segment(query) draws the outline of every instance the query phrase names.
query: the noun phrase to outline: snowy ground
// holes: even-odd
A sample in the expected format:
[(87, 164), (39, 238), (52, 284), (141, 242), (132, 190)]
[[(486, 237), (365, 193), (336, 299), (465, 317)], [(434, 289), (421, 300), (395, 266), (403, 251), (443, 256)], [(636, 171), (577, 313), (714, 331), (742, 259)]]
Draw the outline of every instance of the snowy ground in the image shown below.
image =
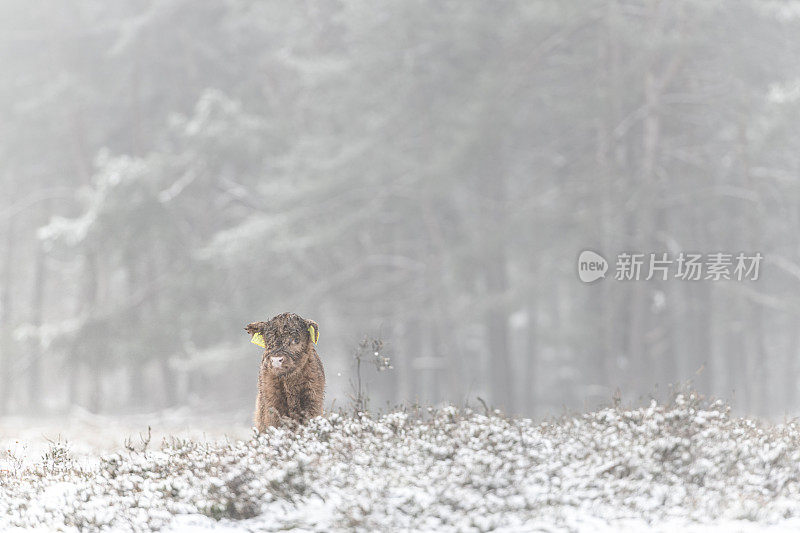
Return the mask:
[(90, 433), (76, 438), (74, 444), (50, 443), (34, 461), (35, 430), (16, 441), (0, 431), (0, 440), (17, 448), (0, 456), (0, 532), (20, 527), (54, 530), (274, 531), (397, 530), (448, 531), (800, 531), (800, 431), (795, 424), (768, 425), (731, 417), (723, 403), (707, 405), (691, 395), (678, 397), (671, 405), (633, 409), (613, 408), (539, 424), (530, 421), (449, 408), (418, 414), (395, 412), (376, 419), (332, 414), (297, 429), (281, 428), (255, 438), (240, 427), (231, 428), (226, 441), (221, 431), (188, 433), (156, 443), (157, 434), (146, 447), (137, 433), (126, 448), (119, 427), (97, 427), (97, 433), (114, 433), (118, 450), (97, 455)]

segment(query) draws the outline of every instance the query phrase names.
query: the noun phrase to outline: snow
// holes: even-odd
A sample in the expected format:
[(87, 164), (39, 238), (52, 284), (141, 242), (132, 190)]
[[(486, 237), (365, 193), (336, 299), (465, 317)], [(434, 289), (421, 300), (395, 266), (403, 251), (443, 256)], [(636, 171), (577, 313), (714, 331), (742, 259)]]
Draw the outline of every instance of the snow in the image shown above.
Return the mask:
[(264, 434), (235, 439), (166, 436), (161, 444), (130, 446), (89, 458), (77, 456), (62, 442), (53, 443), (40, 460), (19, 461), (0, 475), (0, 531), (28, 528), (65, 531), (315, 531), (378, 530), (467, 531), (781, 531), (800, 528), (800, 434), (795, 424), (769, 424), (733, 416), (722, 402), (708, 403), (688, 393), (663, 406), (654, 402), (638, 410), (615, 407), (541, 423), (451, 407), (423, 412), (393, 412), (378, 417), (331, 414), (312, 420), (307, 426), (274, 428)]

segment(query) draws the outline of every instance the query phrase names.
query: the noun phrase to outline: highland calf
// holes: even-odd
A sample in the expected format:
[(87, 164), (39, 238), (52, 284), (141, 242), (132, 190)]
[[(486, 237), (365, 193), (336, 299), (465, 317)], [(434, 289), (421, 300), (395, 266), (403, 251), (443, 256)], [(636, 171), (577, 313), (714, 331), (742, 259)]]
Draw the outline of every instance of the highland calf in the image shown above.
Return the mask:
[(323, 367), (315, 348), (319, 335), (319, 328), (316, 322), (304, 319), (293, 313), (283, 313), (265, 322), (254, 322), (244, 328), (252, 338), (252, 342), (264, 348), (258, 380), (258, 392), (254, 419), (257, 430), (262, 433), (269, 426), (276, 426), (285, 417), (304, 423), (309, 419), (322, 414), (325, 380)]

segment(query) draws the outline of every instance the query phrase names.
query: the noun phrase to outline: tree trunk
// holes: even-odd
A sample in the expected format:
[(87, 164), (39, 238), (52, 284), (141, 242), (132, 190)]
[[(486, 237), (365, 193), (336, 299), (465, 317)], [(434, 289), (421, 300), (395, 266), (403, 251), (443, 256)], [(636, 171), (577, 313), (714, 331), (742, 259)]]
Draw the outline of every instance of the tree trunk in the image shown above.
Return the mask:
[(422, 355), (422, 340), (421, 323), (418, 317), (414, 316), (406, 321), (406, 325), (404, 339), (404, 353), (402, 365), (403, 371), (404, 392), (408, 400), (415, 402), (420, 401), (419, 372), (415, 370), (414, 361)]
[(11, 393), (12, 380), (11, 369), (11, 364), (14, 359), (12, 352), (13, 348), (11, 335), (12, 307), (12, 291), (13, 280), (12, 267), (15, 257), (15, 227), (13, 219), (9, 219), (6, 229), (5, 261), (0, 289), (0, 414), (6, 414)]
[[(128, 367), (129, 393), (128, 401), (130, 405), (136, 406), (142, 408), (147, 407), (147, 402), (143, 371), (143, 357), (139, 354), (131, 354), (127, 357)], [(128, 256), (126, 260), (128, 276), (128, 296), (132, 299), (136, 298), (136, 293), (140, 279), (135, 257)], [(131, 327), (135, 330), (142, 330), (141, 308), (131, 310)]]
[(791, 314), (788, 319), (787, 329), (790, 333), (790, 340), (786, 354), (785, 362), (781, 371), (783, 377), (784, 401), (784, 409), (786, 413), (793, 413), (796, 407), (797, 386), (798, 356), (800, 353), (800, 328), (798, 328), (796, 323), (797, 317)]
[[(95, 413), (99, 412), (103, 399), (101, 379), (102, 375), (100, 362), (103, 354), (97, 352), (102, 349), (102, 343), (92, 343), (89, 352), (81, 355), (89, 374), (89, 397), (88, 406), (89, 410)], [(85, 316), (87, 321), (91, 322), (98, 319), (95, 314), (99, 291), (99, 281), (100, 271), (96, 254), (90, 251), (86, 256), (87, 275), (85, 277), (85, 293), (86, 311)], [(90, 325), (90, 330), (97, 327)]]
[(37, 336), (31, 347), (31, 357), (28, 369), (28, 409), (34, 412), (38, 412), (41, 406), (42, 386), (42, 352), (41, 345), (38, 335), (43, 322), (43, 307), (46, 279), (46, 256), (43, 248), (37, 241), (35, 255), (33, 296), (31, 306), (31, 323), (36, 328)]
[[(508, 325), (508, 312), (504, 301), (489, 306), (484, 317), (486, 326), (489, 356), (489, 370), (491, 393), (491, 399), (494, 405), (508, 412), (512, 412), (514, 408), (513, 401), (513, 384), (511, 379)], [(508, 289), (508, 282), (506, 270), (505, 252), (502, 242), (498, 241), (492, 252), (487, 254), (487, 259), (484, 265), (484, 272), (489, 298), (493, 300), (503, 298)]]
[(537, 328), (538, 310), (536, 302), (530, 302), (527, 307), (528, 320), (527, 325), (525, 348), (524, 352), (525, 358), (525, 374), (523, 390), (524, 394), (522, 408), (527, 416), (535, 416), (538, 405), (538, 385), (537, 381), (538, 373), (538, 357)]

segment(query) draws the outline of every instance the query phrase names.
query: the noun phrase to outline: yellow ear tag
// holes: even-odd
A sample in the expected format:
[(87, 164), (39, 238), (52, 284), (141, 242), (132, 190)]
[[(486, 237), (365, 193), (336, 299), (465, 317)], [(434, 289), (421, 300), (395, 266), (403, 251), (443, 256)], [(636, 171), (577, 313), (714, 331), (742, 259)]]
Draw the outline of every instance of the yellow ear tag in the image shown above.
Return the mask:
[(316, 344), (318, 343), (319, 335), (318, 331), (312, 326), (309, 326), (308, 329), (310, 336), (311, 340)]
[(255, 344), (263, 348), (266, 348), (265, 341), (263, 337), (263, 336), (259, 331), (252, 336), (251, 343)]

